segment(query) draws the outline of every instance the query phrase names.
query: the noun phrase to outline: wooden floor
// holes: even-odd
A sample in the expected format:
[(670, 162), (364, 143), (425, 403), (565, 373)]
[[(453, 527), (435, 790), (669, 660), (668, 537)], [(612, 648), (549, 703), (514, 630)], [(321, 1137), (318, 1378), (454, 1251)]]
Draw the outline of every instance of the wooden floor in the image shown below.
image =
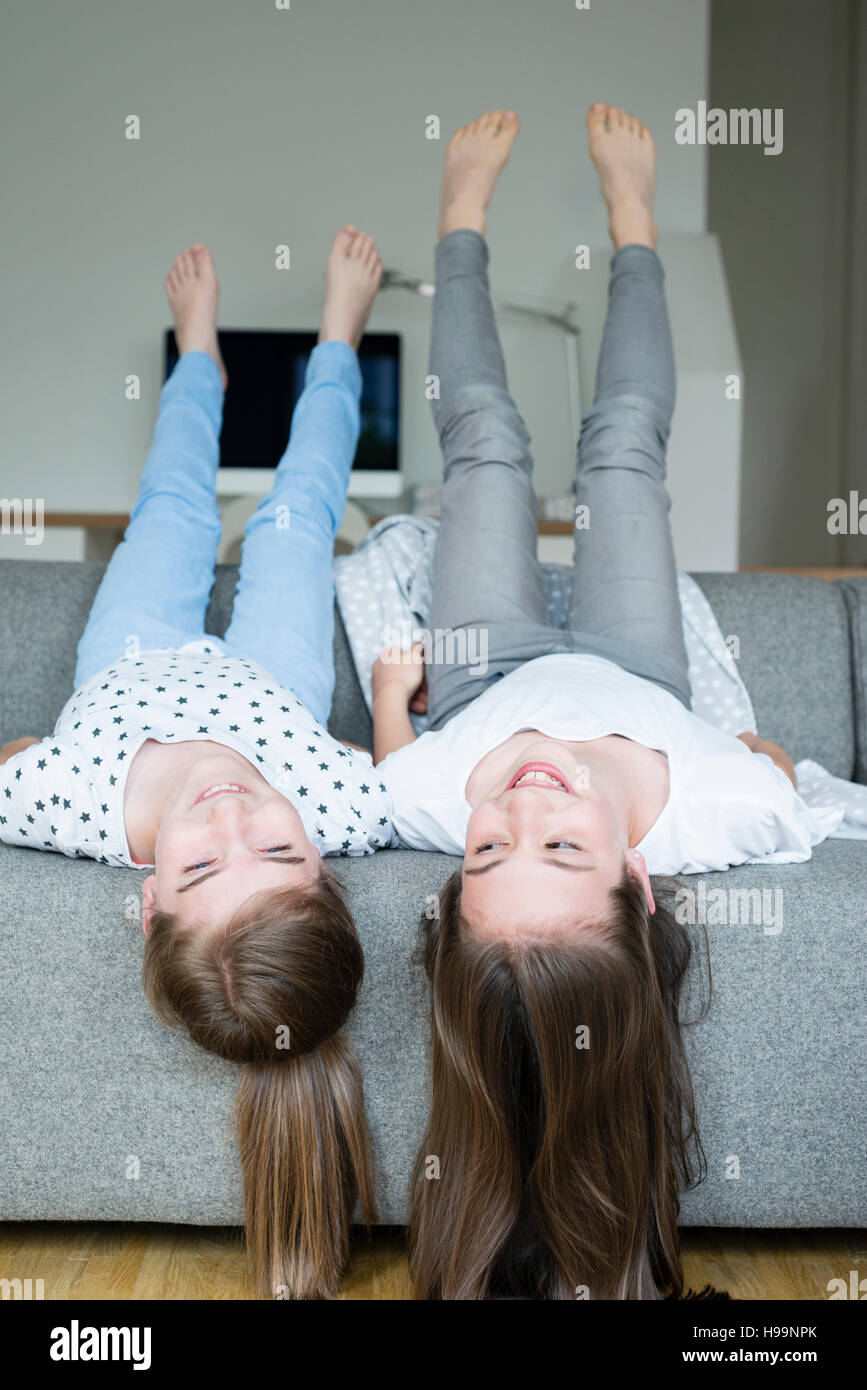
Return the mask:
[[(234, 1229), (128, 1224), (0, 1223), (0, 1278), (44, 1279), (44, 1299), (166, 1300), (179, 1299), (236, 1300), (254, 1297), (246, 1273), (242, 1233)], [(849, 1279), (850, 1268), (867, 1276), (867, 1234), (860, 1231), (830, 1230), (778, 1231), (690, 1229), (682, 1233), (686, 1284), (698, 1290), (708, 1283), (738, 1299), (826, 1300), (829, 1279)], [(340, 1297), (352, 1300), (399, 1300), (409, 1298), (403, 1231), (382, 1227), (369, 1237), (359, 1234), (354, 1241), (352, 1261)]]

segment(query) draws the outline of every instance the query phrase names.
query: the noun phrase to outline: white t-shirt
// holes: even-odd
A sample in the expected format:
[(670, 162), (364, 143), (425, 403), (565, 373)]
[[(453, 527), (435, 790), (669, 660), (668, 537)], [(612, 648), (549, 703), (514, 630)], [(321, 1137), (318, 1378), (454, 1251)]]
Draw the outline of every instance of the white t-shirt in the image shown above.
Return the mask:
[(127, 841), (123, 809), (127, 775), (136, 753), (148, 738), (163, 743), (209, 740), (239, 751), (297, 810), (309, 839), (323, 854), (366, 855), (391, 844), (394, 838), (386, 789), (368, 754), (342, 746), (320, 725), (304, 705), (255, 661), (223, 655), (214, 639), (197, 639), (177, 651), (159, 650), (122, 658), (87, 681), (67, 702), (51, 735), (0, 765), (0, 842), (94, 858), (106, 864), (135, 867)]
[(638, 847), (651, 873), (669, 875), (717, 870), (748, 862), (800, 862), (810, 858), (812, 847), (827, 837), (842, 820), (843, 808), (808, 809), (784, 773), (764, 754), (753, 754), (740, 739), (722, 732), (686, 709), (676, 698), (653, 683), (629, 673), (607, 660), (589, 655), (559, 654), (538, 658), (499, 680), (439, 731), (423, 733), (414, 743), (388, 756), (378, 769), (393, 799), (392, 821), (403, 845), (463, 855), (471, 808), (465, 797), (468, 778), (480, 760), (514, 734), (529, 729), (563, 741), (585, 741), (616, 734), (668, 755), (670, 792), (666, 806)]

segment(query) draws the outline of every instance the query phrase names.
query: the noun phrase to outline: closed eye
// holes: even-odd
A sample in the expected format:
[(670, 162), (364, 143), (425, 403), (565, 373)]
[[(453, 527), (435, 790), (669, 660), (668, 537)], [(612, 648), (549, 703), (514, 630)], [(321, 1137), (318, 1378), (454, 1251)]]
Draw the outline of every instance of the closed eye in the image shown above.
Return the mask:
[(189, 873), (209, 867), (209, 865), (215, 861), (202, 861), (187, 867), (182, 871), (185, 873)]
[[(204, 861), (192, 866), (183, 872), (190, 873), (209, 868), (209, 872), (201, 873), (196, 877), (179, 886), (176, 891), (180, 893), (185, 892), (219, 873), (223, 871), (220, 867), (212, 867), (217, 861)], [(291, 865), (300, 865), (305, 863), (304, 855), (292, 855), (287, 852), (293, 847), (285, 845), (258, 852), (261, 863), (266, 856), (271, 858), (273, 862)]]

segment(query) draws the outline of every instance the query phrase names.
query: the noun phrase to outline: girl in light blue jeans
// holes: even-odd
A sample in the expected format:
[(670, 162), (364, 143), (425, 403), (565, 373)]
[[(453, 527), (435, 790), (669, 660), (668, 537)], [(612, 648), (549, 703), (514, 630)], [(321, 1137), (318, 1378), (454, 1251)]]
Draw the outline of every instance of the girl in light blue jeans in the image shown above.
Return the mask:
[(331, 1296), (346, 1258), (350, 1226), (358, 1202), (366, 1218), (374, 1217), (371, 1161), (359, 1065), (342, 1031), (364, 973), (361, 944), (336, 880), (321, 863), (324, 854), (369, 854), (392, 840), (388, 799), (367, 756), (335, 741), (326, 729), (333, 688), (333, 542), (343, 511), (359, 429), (360, 374), (356, 351), (381, 279), (381, 261), (372, 239), (344, 226), (328, 258), (322, 327), (271, 492), (248, 523), (232, 621), (223, 640), (204, 633), (220, 530), (215, 491), (225, 374), (216, 331), (218, 288), (210, 252), (198, 244), (177, 258), (166, 283), (181, 358), (164, 388), (155, 434), (126, 536), (108, 566), (78, 649), (75, 690), (48, 739), (21, 739), (0, 749), (0, 837), (10, 843), (99, 859), (104, 865), (153, 868), (141, 884), (145, 990), (161, 1020), (186, 1029), (195, 1044), (243, 1067), (237, 1105), (250, 1257), (257, 1288), (266, 1297)]

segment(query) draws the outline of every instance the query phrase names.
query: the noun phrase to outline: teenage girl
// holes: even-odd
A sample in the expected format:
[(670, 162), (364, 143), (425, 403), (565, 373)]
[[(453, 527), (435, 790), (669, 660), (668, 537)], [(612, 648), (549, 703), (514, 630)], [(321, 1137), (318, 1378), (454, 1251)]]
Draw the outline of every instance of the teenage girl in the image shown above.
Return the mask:
[(198, 243), (177, 258), (165, 282), (181, 357), (163, 391), (155, 434), (126, 536), (109, 563), (78, 649), (75, 689), (50, 738), (19, 740), (0, 751), (0, 836), (6, 843), (93, 857), (106, 864), (152, 869), (142, 883), (145, 989), (162, 1020), (185, 1027), (196, 1044), (244, 1066), (237, 1107), (245, 1187), (248, 1250), (260, 1293), (303, 1298), (332, 1293), (346, 1256), (349, 1226), (359, 1196), (366, 1216), (373, 1215), (371, 1165), (359, 1067), (341, 1030), (362, 980), (363, 956), (355, 925), (323, 856), (370, 853), (393, 838), (385, 792), (367, 757), (335, 741), (326, 730), (334, 681), (332, 556), (359, 432), (360, 371), (356, 351), (380, 282), (382, 264), (372, 239), (347, 225), (337, 233), (328, 259), (322, 324), (271, 493), (248, 523), (231, 624), (222, 641), (203, 631), (221, 530), (215, 495), (223, 398), (227, 382), (216, 333), (218, 285), (210, 252)]
[[(415, 1174), (411, 1221), (412, 1269), (420, 1297), (477, 1298), (496, 1294), (550, 1297), (656, 1297), (682, 1286), (677, 1238), (678, 1185), (687, 1179), (694, 1120), (691, 1086), (679, 1030), (678, 1001), (690, 949), (685, 931), (656, 899), (650, 875), (718, 869), (748, 861), (807, 859), (821, 834), (795, 791), (792, 761), (781, 748), (752, 736), (730, 737), (692, 714), (665, 482), (665, 453), (674, 402), (674, 362), (653, 213), (655, 151), (650, 132), (626, 111), (595, 102), (588, 114), (589, 150), (601, 181), (615, 250), (595, 398), (580, 435), (576, 499), (590, 523), (576, 532), (572, 604), (565, 631), (549, 626), (540, 571), (529, 437), (509, 391), (487, 281), (486, 208), (519, 129), (515, 112), (493, 111), (458, 131), (446, 150), (429, 368), (441, 385), (433, 410), (445, 462), (431, 620), (434, 630), (484, 630), (489, 657), (486, 676), (469, 664), (431, 665), (427, 671), (430, 730), (415, 740), (407, 708), (419, 708), (419, 653), (385, 652), (374, 670), (375, 757), (394, 801), (394, 824), (403, 844), (464, 856), (423, 922), (432, 995), (433, 1065), (431, 1110)], [(430, 1181), (425, 1156), (440, 1155), (440, 1176)]]

